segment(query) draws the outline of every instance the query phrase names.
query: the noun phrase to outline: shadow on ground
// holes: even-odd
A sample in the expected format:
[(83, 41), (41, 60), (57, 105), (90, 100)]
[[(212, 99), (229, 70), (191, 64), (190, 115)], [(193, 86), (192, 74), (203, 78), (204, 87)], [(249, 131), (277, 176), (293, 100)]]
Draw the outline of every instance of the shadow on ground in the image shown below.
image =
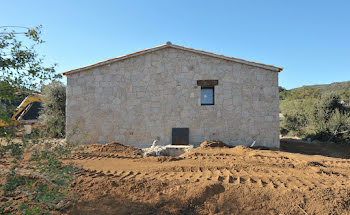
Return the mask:
[(329, 157), (350, 159), (350, 144), (346, 144), (326, 143), (321, 143), (307, 142), (298, 140), (290, 139), (281, 139), (280, 150), (283, 151), (287, 152), (304, 154), (309, 155), (321, 155)]
[(152, 214), (155, 212), (152, 206), (144, 203), (138, 202), (132, 202), (131, 200), (125, 199), (121, 197), (103, 197), (105, 198), (90, 200), (92, 201), (85, 201), (79, 202), (69, 209), (68, 214), (75, 215), (86, 215), (109, 214), (119, 214), (123, 215), (130, 214)]

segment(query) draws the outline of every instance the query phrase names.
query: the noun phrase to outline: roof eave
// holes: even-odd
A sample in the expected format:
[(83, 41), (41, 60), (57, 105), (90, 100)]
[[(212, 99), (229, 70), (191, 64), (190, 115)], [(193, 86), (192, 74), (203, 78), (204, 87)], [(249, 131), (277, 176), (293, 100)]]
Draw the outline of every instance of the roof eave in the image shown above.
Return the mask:
[(102, 61), (86, 66), (71, 70), (61, 73), (64, 75), (68, 75), (83, 71), (88, 69), (92, 69), (101, 66), (110, 64), (119, 61), (132, 57), (134, 57), (151, 52), (153, 52), (164, 48), (171, 47), (177, 49), (188, 51), (213, 57), (244, 64), (253, 66), (277, 72), (279, 72), (283, 70), (283, 68), (265, 64), (249, 61), (237, 58), (230, 57), (222, 55), (195, 49), (176, 45), (169, 42), (166, 42), (168, 43), (162, 45), (147, 49), (139, 51), (129, 54), (110, 59)]
[(61, 74), (66, 75), (68, 75), (79, 72), (89, 69), (95, 68), (96, 67), (105, 65), (119, 61), (132, 57), (133, 57), (147, 53), (152, 52), (159, 50), (168, 46), (169, 45), (165, 44), (163, 45), (162, 45), (147, 49), (139, 51), (129, 54), (120, 56), (115, 58), (109, 59), (92, 64), (82, 67), (64, 72)]
[(234, 61), (235, 62), (249, 65), (266, 69), (279, 72), (283, 70), (283, 68), (265, 64), (254, 62), (242, 59), (226, 56), (209, 52), (186, 47), (180, 46), (173, 44), (169, 45), (169, 46), (174, 48), (181, 49), (186, 51), (190, 51), (192, 52), (210, 56), (218, 58), (223, 59), (230, 61)]

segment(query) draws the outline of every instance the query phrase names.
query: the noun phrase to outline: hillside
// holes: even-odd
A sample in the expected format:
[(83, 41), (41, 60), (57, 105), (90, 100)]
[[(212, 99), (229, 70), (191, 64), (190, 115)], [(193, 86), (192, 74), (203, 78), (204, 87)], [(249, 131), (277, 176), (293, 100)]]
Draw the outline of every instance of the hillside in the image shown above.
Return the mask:
[(323, 94), (330, 93), (334, 93), (338, 94), (341, 98), (341, 99), (348, 100), (350, 99), (350, 81), (347, 81), (343, 82), (337, 82), (329, 84), (317, 85), (304, 86), (297, 88), (296, 88), (289, 90), (281, 89), (280, 87), (280, 99), (282, 100), (286, 99), (290, 100), (297, 99), (304, 99), (308, 97), (317, 98), (321, 96)]
[(349, 88), (350, 86), (350, 81), (346, 81), (342, 82), (335, 82), (330, 84), (314, 85), (309, 86), (307, 87), (314, 88), (320, 88), (322, 90), (340, 90), (344, 88)]
[(309, 139), (328, 142), (332, 141), (338, 143), (350, 143), (350, 106), (348, 101), (350, 100), (350, 81), (345, 82), (341, 82), (329, 84), (306, 86), (289, 90), (286, 90), (281, 87), (279, 88), (280, 94), (280, 112), (283, 116), (280, 125), (280, 131), (282, 135), (287, 135), (296, 136)]

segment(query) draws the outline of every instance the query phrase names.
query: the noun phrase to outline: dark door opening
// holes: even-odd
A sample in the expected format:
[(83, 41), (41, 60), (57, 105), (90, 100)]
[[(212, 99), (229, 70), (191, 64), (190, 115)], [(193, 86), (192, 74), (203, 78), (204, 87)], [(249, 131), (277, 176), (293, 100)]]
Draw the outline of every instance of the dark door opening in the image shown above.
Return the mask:
[(172, 145), (189, 145), (189, 128), (172, 128)]

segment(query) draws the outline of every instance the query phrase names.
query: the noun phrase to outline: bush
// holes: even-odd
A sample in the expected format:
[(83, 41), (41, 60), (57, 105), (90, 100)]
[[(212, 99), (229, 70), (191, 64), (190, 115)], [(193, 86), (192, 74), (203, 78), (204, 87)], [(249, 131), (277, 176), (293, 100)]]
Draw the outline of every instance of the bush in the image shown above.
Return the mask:
[(52, 82), (51, 84), (47, 85), (42, 88), (42, 99), (43, 101), (39, 119), (42, 121), (42, 127), (44, 134), (48, 135), (52, 137), (65, 137), (65, 115), (66, 91), (66, 87), (60, 82)]
[(338, 95), (333, 94), (329, 94), (324, 96), (313, 105), (313, 107), (310, 119), (310, 136), (313, 136), (313, 138), (323, 141), (333, 141), (337, 142), (344, 141), (349, 141), (350, 123), (350, 114), (348, 110), (340, 103), (340, 99)]
[(295, 136), (305, 136), (307, 133), (307, 129), (309, 122), (309, 115), (311, 107), (315, 100), (313, 99), (300, 99), (296, 100), (285, 100), (281, 102), (281, 106), (280, 107), (281, 111), (284, 116), (284, 118), (281, 123), (281, 134), (283, 135), (287, 135), (287, 134)]
[(327, 94), (329, 95), (324, 95), (319, 99), (311, 99), (285, 100), (281, 102), (281, 111), (284, 115), (284, 119), (281, 123), (281, 135), (287, 135), (285, 134), (300, 136), (300, 137), (316, 139), (321, 141), (350, 142), (350, 111), (341, 104), (339, 96), (334, 94)]

